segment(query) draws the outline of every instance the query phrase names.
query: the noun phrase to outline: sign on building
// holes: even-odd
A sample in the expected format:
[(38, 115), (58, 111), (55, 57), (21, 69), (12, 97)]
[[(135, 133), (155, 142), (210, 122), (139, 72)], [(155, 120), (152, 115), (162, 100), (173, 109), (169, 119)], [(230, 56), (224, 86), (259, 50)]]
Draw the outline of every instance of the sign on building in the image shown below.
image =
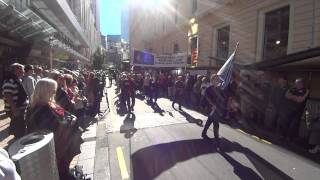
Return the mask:
[(132, 65), (139, 66), (159, 67), (185, 67), (187, 64), (187, 53), (181, 53), (165, 55), (156, 55), (149, 53), (136, 50), (135, 50), (133, 55), (133, 59), (131, 62)]

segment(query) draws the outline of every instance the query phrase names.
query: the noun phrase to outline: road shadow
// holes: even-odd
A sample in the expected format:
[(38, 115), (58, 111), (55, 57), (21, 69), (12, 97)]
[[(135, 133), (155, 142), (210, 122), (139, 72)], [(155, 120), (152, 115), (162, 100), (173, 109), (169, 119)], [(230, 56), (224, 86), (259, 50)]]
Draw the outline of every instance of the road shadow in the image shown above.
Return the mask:
[(134, 126), (135, 121), (136, 117), (134, 113), (129, 113), (124, 120), (123, 123), (120, 128), (120, 133), (123, 133), (126, 139), (127, 137), (128, 139), (132, 137), (137, 131), (137, 130)]
[(185, 111), (181, 110), (183, 111), (178, 111), (180, 114), (184, 116), (189, 123), (197, 124), (198, 126), (203, 127), (203, 121), (200, 119), (195, 118)]
[(158, 113), (159, 115), (164, 116), (163, 112), (164, 113), (165, 112), (157, 103), (157, 102), (154, 103), (150, 101), (146, 104), (148, 105), (153, 109), (154, 113)]
[[(133, 176), (135, 180), (141, 180), (139, 179), (150, 180), (155, 179), (156, 177), (172, 168), (177, 164), (202, 155), (209, 154), (219, 153), (233, 168), (234, 175), (238, 176), (239, 179), (252, 180), (268, 179), (277, 180), (291, 180), (292, 178), (247, 148), (235, 142), (231, 142), (225, 139), (220, 139), (220, 147), (214, 141), (199, 139), (194, 139), (192, 140), (185, 140), (155, 145), (144, 148), (137, 151), (131, 155)], [(244, 154), (259, 173), (258, 174), (252, 169), (244, 165), (226, 153), (237, 152)], [(214, 166), (212, 166), (212, 170), (214, 171)]]

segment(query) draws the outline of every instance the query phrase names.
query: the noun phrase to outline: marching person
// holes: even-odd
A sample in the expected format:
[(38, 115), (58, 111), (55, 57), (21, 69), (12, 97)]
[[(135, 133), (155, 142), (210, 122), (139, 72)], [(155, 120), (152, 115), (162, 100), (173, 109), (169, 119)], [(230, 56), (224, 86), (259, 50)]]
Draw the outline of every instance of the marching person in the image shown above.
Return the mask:
[(211, 111), (208, 117), (208, 119), (206, 123), (202, 132), (202, 136), (204, 139), (208, 139), (207, 132), (207, 131), (212, 123), (214, 127), (214, 136), (218, 143), (219, 143), (219, 122), (225, 117), (227, 110), (227, 98), (223, 90), (220, 89), (220, 79), (218, 75), (214, 74), (211, 77), (212, 86), (208, 87), (205, 93), (206, 98), (208, 102), (211, 107)]
[(174, 98), (172, 104), (173, 109), (174, 107), (174, 105), (177, 101), (179, 105), (179, 109), (180, 111), (182, 110), (181, 106), (182, 108), (182, 102), (184, 89), (185, 87), (182, 76), (178, 76), (174, 86), (175, 88)]
[(123, 83), (122, 93), (124, 98), (124, 102), (127, 106), (128, 113), (131, 113), (131, 111), (134, 111), (135, 99), (135, 93), (134, 84), (130, 76), (128, 75), (127, 74), (124, 78)]

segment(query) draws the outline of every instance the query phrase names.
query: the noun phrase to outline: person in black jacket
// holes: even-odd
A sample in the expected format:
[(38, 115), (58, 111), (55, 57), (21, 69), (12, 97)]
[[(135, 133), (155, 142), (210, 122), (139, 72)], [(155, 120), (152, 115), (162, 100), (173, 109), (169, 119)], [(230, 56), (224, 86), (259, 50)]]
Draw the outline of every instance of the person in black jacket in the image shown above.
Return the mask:
[(219, 76), (215, 74), (211, 76), (211, 81), (213, 85), (208, 87), (205, 93), (205, 96), (207, 100), (211, 107), (211, 111), (208, 117), (208, 119), (206, 123), (202, 132), (202, 136), (205, 140), (206, 139), (208, 138), (207, 134), (207, 130), (208, 130), (211, 124), (213, 124), (214, 128), (214, 135), (215, 139), (219, 142), (219, 122), (222, 121), (226, 114), (227, 110), (227, 99), (226, 95), (224, 91), (220, 89), (220, 81)]

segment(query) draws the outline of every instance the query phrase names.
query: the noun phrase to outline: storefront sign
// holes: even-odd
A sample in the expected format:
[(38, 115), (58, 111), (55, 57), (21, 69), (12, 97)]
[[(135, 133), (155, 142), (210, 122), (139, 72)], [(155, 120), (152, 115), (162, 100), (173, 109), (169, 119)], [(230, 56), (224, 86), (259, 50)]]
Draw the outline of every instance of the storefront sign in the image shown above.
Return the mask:
[(133, 55), (133, 59), (131, 63), (132, 65), (139, 66), (159, 67), (185, 67), (187, 63), (187, 54), (185, 53), (181, 53), (166, 55), (156, 55), (149, 53), (135, 50)]

